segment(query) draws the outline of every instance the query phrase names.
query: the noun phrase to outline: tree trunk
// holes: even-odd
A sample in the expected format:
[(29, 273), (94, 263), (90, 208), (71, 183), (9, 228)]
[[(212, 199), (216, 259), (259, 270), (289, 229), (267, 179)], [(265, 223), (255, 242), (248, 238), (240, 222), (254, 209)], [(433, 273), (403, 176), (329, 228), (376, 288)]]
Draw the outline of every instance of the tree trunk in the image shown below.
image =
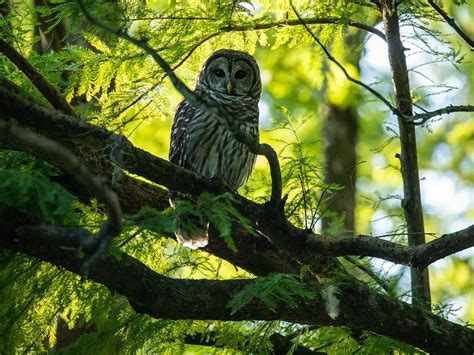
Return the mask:
[[(344, 231), (354, 231), (355, 227), (354, 208), (355, 210), (356, 149), (358, 126), (356, 114), (353, 107), (341, 107), (331, 103), (327, 105), (327, 111), (324, 121), (324, 146), (325, 168), (325, 182), (328, 184), (336, 184), (344, 188), (338, 191), (327, 202), (331, 210), (338, 215), (344, 215), (344, 220), (343, 227)], [(322, 219), (323, 231), (327, 231), (330, 223), (330, 217)]]
[[(419, 182), (415, 126), (402, 117), (398, 117), (401, 150), (400, 159), (403, 182), (404, 197), (402, 202), (407, 226), (409, 246), (425, 244), (424, 225)], [(384, 26), (387, 38), (389, 57), (396, 96), (397, 108), (406, 116), (412, 116), (412, 101), (405, 55), (400, 36), (399, 19), (395, 2), (391, 0), (385, 0), (382, 6), (382, 11)], [(428, 269), (421, 271), (411, 267), (411, 285), (413, 302), (419, 303), (429, 308), (431, 300)]]

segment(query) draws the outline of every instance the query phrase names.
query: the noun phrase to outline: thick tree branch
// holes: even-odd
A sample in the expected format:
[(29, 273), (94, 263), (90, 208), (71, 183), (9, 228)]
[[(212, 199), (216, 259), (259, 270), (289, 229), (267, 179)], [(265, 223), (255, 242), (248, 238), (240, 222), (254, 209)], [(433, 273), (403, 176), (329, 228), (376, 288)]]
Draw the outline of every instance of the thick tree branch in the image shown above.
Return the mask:
[[(274, 313), (258, 301), (254, 300), (233, 315), (227, 306), (232, 297), (242, 288), (253, 284), (254, 280), (231, 280), (225, 281), (203, 280), (178, 280), (159, 275), (129, 255), (122, 254), (120, 259), (106, 255), (90, 268), (89, 278), (125, 296), (131, 305), (137, 312), (146, 313), (156, 318), (175, 319), (248, 320), (280, 320), (305, 324), (330, 325), (344, 325), (356, 329), (367, 330), (394, 338), (433, 353), (446, 353), (469, 354), (474, 348), (474, 332), (467, 328), (427, 313), (417, 308), (396, 300), (375, 293), (362, 284), (350, 281), (340, 284), (340, 314), (333, 320), (328, 316), (322, 298), (318, 295), (313, 299), (299, 299), (297, 308), (291, 308), (283, 303), (279, 303)], [(82, 261), (76, 257), (75, 247), (79, 246), (80, 236), (87, 235), (88, 231), (77, 229), (72, 230), (62, 227), (44, 226), (18, 227), (1, 221), (2, 232), (0, 239), (0, 246), (26, 253), (80, 275)]]
[(474, 40), (469, 37), (457, 24), (455, 20), (448, 15), (441, 7), (437, 5), (435, 1), (431, 0), (428, 0), (429, 5), (448, 23), (465, 42), (471, 47), (471, 51), (474, 51)]
[[(110, 173), (103, 169), (113, 169), (110, 164), (104, 167), (100, 161), (107, 157), (109, 151), (116, 143), (121, 143), (113, 149), (121, 151), (123, 158), (115, 163), (125, 170), (176, 191), (196, 196), (206, 191), (218, 194), (225, 192), (224, 188), (211, 181), (135, 147), (125, 138), (76, 118), (52, 111), (11, 93), (0, 86), (0, 103), (3, 115), (17, 119), (22, 125), (32, 128), (49, 137), (60, 141), (71, 149), (99, 173), (108, 177)], [(234, 232), (234, 239), (239, 253), (233, 253), (215, 231), (211, 231), (211, 241), (205, 250), (258, 275), (272, 270), (287, 273), (299, 273), (300, 264), (265, 237), (254, 237), (237, 228)], [(120, 198), (122, 207), (126, 213), (136, 213), (142, 206), (150, 206), (161, 210), (168, 206), (168, 192), (160, 187), (124, 175), (121, 179), (116, 191)], [(236, 196), (246, 208), (247, 214), (252, 217), (254, 223), (267, 217), (266, 209), (262, 206)], [(314, 255), (309, 255), (304, 262), (309, 265), (316, 265), (317, 270), (325, 270), (329, 268), (326, 257), (322, 258)], [(75, 193), (85, 198), (83, 189), (66, 178), (59, 182), (64, 184)], [(268, 225), (276, 229), (275, 223), (269, 222)], [(284, 230), (279, 230), (285, 238)]]
[[(259, 230), (274, 242), (270, 242), (264, 238), (255, 238), (240, 230), (236, 230), (235, 240), (239, 249), (238, 255), (233, 254), (216, 234), (211, 237), (211, 243), (206, 250), (242, 266), (255, 273), (259, 270), (269, 270), (278, 258), (280, 259), (280, 272), (292, 272), (298, 269), (298, 263), (285, 255), (281, 248), (288, 250), (302, 263), (318, 266), (325, 270), (322, 256), (337, 256), (350, 255), (371, 256), (422, 269), (431, 263), (452, 253), (473, 246), (472, 226), (462, 232), (449, 234), (427, 244), (425, 249), (417, 247), (413, 248), (371, 237), (343, 236), (339, 237), (321, 236), (295, 227), (284, 221), (280, 221), (263, 206), (236, 195), (239, 202), (236, 206), (255, 226)], [(103, 152), (111, 142), (119, 142), (123, 158), (118, 164), (124, 169), (176, 191), (196, 196), (205, 191), (209, 191), (217, 194), (225, 191), (220, 186), (189, 171), (133, 146), (126, 138), (86, 122), (47, 109), (0, 88), (0, 103), (3, 109), (3, 114), (16, 119), (22, 124), (54, 139), (60, 139), (71, 145), (81, 146), (86, 145), (90, 149)], [(147, 187), (144, 182), (137, 184), (129, 182), (118, 189), (122, 194), (122, 204), (128, 207), (129, 212), (136, 212), (139, 207), (147, 204), (159, 208), (165, 208), (167, 195), (165, 191), (157, 187)], [(428, 251), (427, 257), (419, 257), (424, 254), (420, 250)], [(129, 201), (141, 197), (145, 199), (134, 202)], [(448, 247), (447, 251), (443, 253), (443, 247)]]
[(122, 228), (122, 214), (119, 202), (115, 193), (105, 184), (103, 179), (93, 176), (85, 165), (71, 152), (63, 146), (53, 140), (25, 130), (15, 126), (0, 119), (0, 141), (10, 142), (11, 141), (18, 142), (29, 151), (38, 154), (47, 156), (58, 167), (75, 177), (75, 179), (87, 188), (91, 195), (95, 197), (106, 206), (108, 218), (107, 222), (102, 225), (99, 232), (93, 235), (82, 244), (82, 248), (89, 252), (93, 252), (92, 256), (88, 259), (84, 265), (86, 272), (90, 267), (106, 250), (113, 238), (121, 232)]
[(73, 115), (75, 114), (72, 107), (59, 92), (56, 88), (51, 85), (18, 51), (16, 51), (14, 47), (4, 40), (0, 38), (0, 52), (4, 54), (7, 58), (21, 70), (36, 87), (40, 92), (49, 102), (54, 108), (59, 110), (66, 114)]
[[(397, 108), (404, 116), (398, 116), (398, 121), (401, 151), (400, 158), (404, 197), (402, 203), (407, 224), (409, 246), (423, 245), (425, 242), (423, 212), (422, 208), (417, 158), (417, 148), (415, 128), (406, 117), (411, 117), (413, 113), (412, 100), (408, 73), (404, 49), (401, 41), (398, 15), (395, 0), (383, 0), (382, 5), (382, 14), (388, 47), (388, 54), (396, 96)], [(412, 297), (414, 301), (429, 306), (431, 301), (428, 270), (421, 271), (411, 268), (411, 281)]]
[(337, 237), (323, 236), (311, 236), (310, 241), (313, 250), (324, 255), (342, 256), (349, 255), (367, 256), (376, 257), (422, 270), (432, 263), (452, 254), (474, 246), (474, 224), (462, 230), (444, 235), (437, 239), (425, 244), (414, 246), (405, 246), (381, 239), (367, 236), (341, 236)]
[(183, 95), (185, 99), (195, 107), (207, 112), (213, 115), (234, 137), (237, 141), (247, 146), (252, 153), (265, 156), (269, 163), (272, 179), (272, 193), (270, 201), (275, 210), (279, 212), (282, 190), (281, 174), (280, 167), (276, 152), (267, 144), (261, 144), (249, 134), (241, 130), (237, 121), (233, 119), (223, 107), (214, 101), (207, 101), (197, 95), (185, 85), (183, 81), (177, 77), (167, 62), (161, 57), (159, 53), (149, 46), (146, 39), (139, 40), (129, 36), (127, 32), (111, 28), (99, 22), (91, 16), (81, 0), (77, 1), (86, 18), (94, 25), (131, 43), (140, 48), (150, 55), (167, 75), (176, 89)]

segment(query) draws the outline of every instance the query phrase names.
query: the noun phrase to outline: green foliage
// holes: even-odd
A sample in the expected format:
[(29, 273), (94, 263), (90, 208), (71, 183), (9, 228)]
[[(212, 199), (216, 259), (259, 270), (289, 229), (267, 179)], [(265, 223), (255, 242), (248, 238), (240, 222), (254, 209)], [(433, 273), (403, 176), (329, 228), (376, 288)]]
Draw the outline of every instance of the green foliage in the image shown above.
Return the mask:
[[(323, 217), (334, 217), (336, 221), (343, 220), (344, 216), (338, 218), (330, 211), (330, 207), (327, 203), (329, 197), (342, 188), (335, 184), (325, 184), (322, 177), (324, 164), (315, 157), (313, 146), (318, 143), (315, 139), (301, 138), (310, 126), (312, 116), (308, 114), (301, 117), (293, 118), (286, 107), (280, 106), (280, 115), (272, 120), (273, 126), (270, 132), (280, 138), (275, 140), (282, 144), (280, 155), (282, 163), (282, 178), (284, 191), (289, 197), (286, 206), (286, 216), (294, 223), (304, 228), (314, 230), (317, 222)], [(335, 229), (342, 225), (338, 224), (334, 229), (334, 235), (343, 228)]]
[(127, 221), (132, 225), (137, 225), (143, 228), (154, 232), (158, 234), (170, 234), (174, 232), (176, 225), (172, 218), (166, 213), (152, 208), (145, 205), (137, 214), (127, 217)]
[(197, 202), (198, 211), (200, 210), (204, 218), (209, 220), (212, 224), (219, 232), (220, 235), (224, 240), (229, 248), (235, 252), (238, 252), (232, 237), (232, 227), (233, 221), (237, 221), (242, 228), (248, 233), (255, 234), (255, 233), (248, 220), (237, 211), (233, 204), (237, 203), (232, 194), (228, 193), (218, 196), (214, 196), (208, 193), (202, 193)]
[(74, 208), (77, 199), (60, 185), (52, 182), (45, 176), (39, 172), (35, 171), (27, 172), (0, 168), (0, 194), (2, 197), (0, 200), (0, 211), (7, 212), (11, 214), (15, 211), (27, 217), (33, 222), (45, 222), (66, 224), (77, 223), (78, 217)]
[(262, 277), (255, 279), (255, 283), (246, 287), (234, 295), (234, 296), (227, 306), (230, 308), (232, 314), (234, 314), (251, 302), (255, 300), (259, 301), (272, 311), (276, 313), (279, 302), (282, 302), (294, 309), (303, 298), (315, 298), (315, 288), (305, 283), (298, 277), (294, 275), (275, 273), (266, 277)]
[(144, 207), (135, 215), (128, 218), (131, 224), (139, 225), (143, 228), (150, 230), (158, 234), (164, 234), (169, 235), (179, 228), (188, 231), (191, 235), (196, 232), (198, 227), (197, 223), (205, 223), (202, 221), (209, 221), (232, 251), (237, 252), (235, 244), (232, 238), (232, 225), (236, 222), (249, 233), (254, 233), (254, 232), (247, 219), (239, 213), (233, 204), (237, 202), (230, 193), (217, 196), (209, 193), (203, 193), (199, 197), (196, 203), (186, 200), (179, 200), (176, 204), (174, 208), (169, 208), (162, 212), (149, 207)]
[(320, 327), (316, 330), (308, 332), (304, 332), (295, 339), (295, 343), (306, 345), (311, 344), (311, 348), (330, 354), (349, 354), (353, 353), (370, 354), (386, 354), (390, 353), (401, 354), (411, 354), (420, 353), (417, 349), (387, 337), (377, 335), (370, 332), (353, 330), (343, 327)]

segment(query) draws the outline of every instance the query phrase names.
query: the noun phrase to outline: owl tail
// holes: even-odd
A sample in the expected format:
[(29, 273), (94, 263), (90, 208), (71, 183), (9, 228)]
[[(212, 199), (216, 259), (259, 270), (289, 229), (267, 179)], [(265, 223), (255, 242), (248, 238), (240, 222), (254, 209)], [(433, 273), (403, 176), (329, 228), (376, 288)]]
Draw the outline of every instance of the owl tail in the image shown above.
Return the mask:
[[(193, 220), (195, 227), (192, 231), (186, 230), (178, 226), (175, 232), (176, 238), (179, 243), (191, 249), (196, 249), (204, 247), (208, 244), (208, 233), (209, 223), (205, 223), (197, 218)], [(180, 199), (186, 199), (185, 195), (183, 195), (174, 191), (170, 191), (170, 203), (173, 208), (175, 208), (176, 202)]]
[(196, 249), (204, 247), (208, 244), (208, 223), (207, 225), (200, 227), (195, 231), (194, 230), (192, 235), (180, 227), (175, 233), (178, 242), (183, 245), (191, 249)]

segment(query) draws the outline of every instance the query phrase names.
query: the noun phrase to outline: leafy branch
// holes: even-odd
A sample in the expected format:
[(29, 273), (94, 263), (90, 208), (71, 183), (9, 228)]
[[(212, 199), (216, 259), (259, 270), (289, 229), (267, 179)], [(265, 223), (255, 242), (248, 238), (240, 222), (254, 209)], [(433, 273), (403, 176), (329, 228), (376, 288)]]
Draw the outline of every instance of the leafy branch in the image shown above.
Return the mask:
[(74, 111), (72, 107), (59, 92), (56, 88), (51, 85), (43, 76), (43, 75), (36, 70), (14, 47), (4, 40), (0, 38), (0, 52), (2, 53), (25, 74), (41, 93), (49, 102), (54, 108), (70, 115), (75, 115)]
[(18, 144), (28, 150), (47, 157), (64, 171), (72, 175), (89, 190), (89, 192), (101, 202), (105, 204), (108, 216), (107, 222), (102, 225), (99, 231), (83, 243), (82, 248), (87, 251), (93, 253), (90, 257), (84, 264), (84, 270), (87, 273), (91, 266), (101, 257), (108, 247), (112, 239), (121, 232), (122, 226), (122, 215), (120, 205), (116, 194), (105, 184), (103, 179), (93, 176), (88, 169), (74, 154), (58, 143), (50, 139), (15, 126), (0, 119), (0, 140), (12, 144)]
[[(291, 1), (290, 0), (290, 5), (292, 8), (299, 21), (316, 42), (321, 48), (329, 60), (336, 64), (350, 82), (352, 82), (368, 91), (376, 97), (389, 108), (393, 114), (408, 122), (418, 125), (422, 124), (434, 117), (448, 113), (463, 112), (470, 112), (474, 111), (474, 106), (468, 105), (449, 106), (444, 108), (429, 112), (419, 113), (421, 114), (408, 115), (404, 113), (392, 104), (380, 93), (367, 84), (359, 80), (352, 77), (341, 63), (335, 58), (332, 55), (326, 47), (308, 26), (308, 22), (304, 19), (303, 20)], [(384, 33), (384, 38), (386, 41), (386, 37)]]
[(347, 80), (352, 82), (365, 89), (371, 93), (381, 101), (389, 108), (391, 112), (398, 116), (403, 116), (403, 114), (394, 106), (381, 94), (370, 86), (359, 80), (354, 78), (350, 75), (342, 64), (336, 59), (332, 55), (326, 47), (314, 33), (309, 27), (304, 20), (303, 20), (291, 1), (290, 0), (290, 5), (295, 14), (300, 22), (315, 41), (320, 47), (323, 51), (329, 60), (338, 66), (345, 76)]

